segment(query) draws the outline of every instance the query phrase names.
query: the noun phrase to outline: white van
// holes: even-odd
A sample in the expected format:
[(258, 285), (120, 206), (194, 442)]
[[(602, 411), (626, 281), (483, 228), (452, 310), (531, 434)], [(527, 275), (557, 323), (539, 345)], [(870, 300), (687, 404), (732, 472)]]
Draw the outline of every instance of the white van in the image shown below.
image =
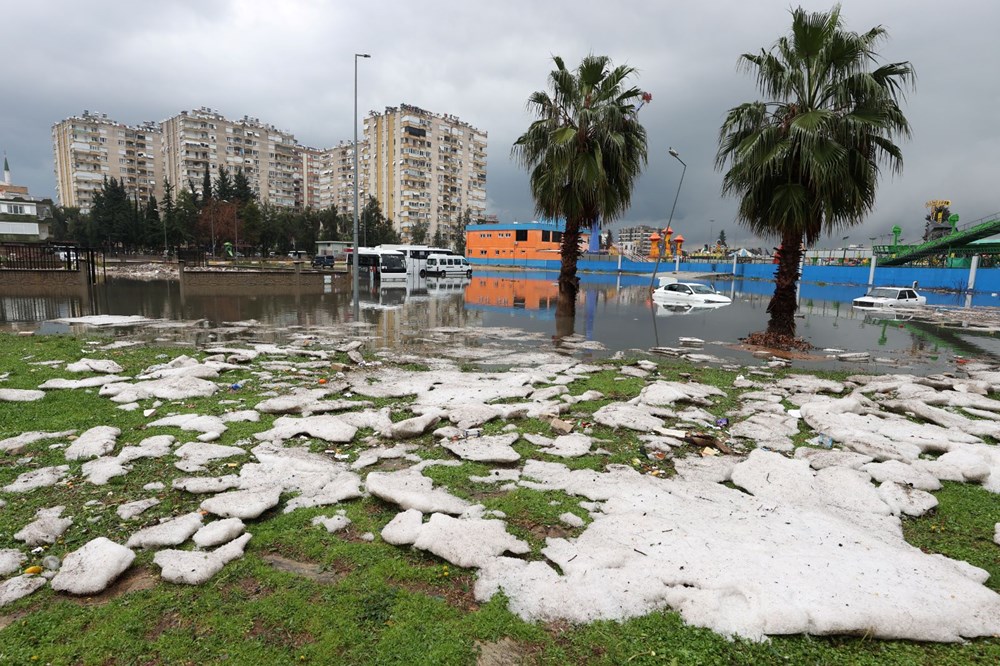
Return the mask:
[(471, 278), (472, 272), (471, 266), (467, 261), (465, 257), (457, 255), (435, 254), (431, 254), (427, 257), (425, 268), (420, 271), (420, 276), (423, 277), (430, 275), (442, 276), (455, 275), (464, 275)]

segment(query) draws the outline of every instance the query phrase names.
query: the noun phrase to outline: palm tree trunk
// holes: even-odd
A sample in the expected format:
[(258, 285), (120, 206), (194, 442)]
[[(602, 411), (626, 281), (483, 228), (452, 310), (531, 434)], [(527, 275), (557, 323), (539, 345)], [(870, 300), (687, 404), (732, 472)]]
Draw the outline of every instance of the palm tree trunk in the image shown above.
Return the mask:
[(767, 334), (795, 338), (795, 326), (794, 314), (797, 308), (796, 287), (800, 276), (799, 271), (802, 254), (802, 235), (791, 231), (784, 234), (780, 251), (778, 269), (775, 279), (775, 290), (767, 309), (770, 316)]
[(580, 228), (579, 220), (567, 220), (565, 230), (562, 237), (561, 252), (561, 268), (558, 282), (560, 295), (567, 294), (575, 304), (579, 281), (576, 275), (579, 252)]

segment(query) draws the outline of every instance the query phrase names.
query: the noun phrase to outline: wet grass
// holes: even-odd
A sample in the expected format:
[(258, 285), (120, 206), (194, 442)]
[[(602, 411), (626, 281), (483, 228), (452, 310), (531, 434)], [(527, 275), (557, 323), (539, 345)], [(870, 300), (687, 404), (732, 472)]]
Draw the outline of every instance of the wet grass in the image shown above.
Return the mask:
[[(206, 585), (194, 588), (160, 582), (151, 552), (139, 552), (131, 571), (149, 583), (129, 591), (115, 588), (91, 599), (69, 598), (47, 589), (0, 609), (0, 664), (218, 664), (306, 663), (323, 664), (474, 664), (481, 644), (507, 639), (510, 662), (550, 664), (1000, 664), (1000, 641), (995, 639), (948, 645), (844, 637), (778, 636), (762, 643), (734, 640), (685, 624), (675, 612), (658, 612), (623, 622), (597, 622), (580, 626), (557, 623), (526, 623), (509, 611), (502, 593), (481, 604), (474, 597), (475, 574), (422, 552), (385, 543), (378, 535), (399, 509), (372, 496), (339, 505), (283, 513), (284, 502), (247, 526), (253, 537), (245, 557), (229, 564)], [(24, 494), (0, 493), (8, 505), (0, 509), (0, 548), (24, 548), (11, 537), (42, 507), (62, 505), (75, 522), (62, 539), (24, 564), (37, 564), (44, 554), (64, 555), (99, 534), (122, 542), (140, 526), (195, 510), (204, 498), (172, 490), (171, 481), (189, 475), (160, 460), (136, 459), (129, 474), (97, 487), (83, 480), (80, 461), (66, 463), (62, 452), (68, 440), (45, 440), (14, 456), (0, 454), (0, 486), (11, 482), (23, 469), (68, 463), (71, 469), (64, 483)], [(467, 462), (457, 466), (429, 466), (424, 474), (460, 497), (506, 514), (510, 532), (532, 546), (526, 559), (540, 559), (548, 538), (575, 538), (583, 529), (563, 525), (558, 516), (568, 512), (590, 522), (578, 496), (521, 488), (508, 492), (469, 478), (486, 475), (496, 466)], [(1000, 515), (997, 497), (974, 485), (948, 483), (936, 494), (941, 506), (927, 516), (902, 522), (907, 540), (926, 551), (961, 559), (988, 570), (993, 590), (1000, 584), (1000, 559), (991, 535)], [(36, 403), (0, 403), (0, 439), (31, 430), (77, 430), (113, 423), (122, 430), (119, 447), (155, 434), (172, 434), (183, 443), (197, 434), (164, 427), (147, 427), (142, 411), (125, 412), (93, 390), (52, 391)], [(0, 388), (33, 389), (48, 378), (69, 376), (62, 368), (32, 363), (109, 357), (123, 365), (128, 376), (183, 354), (203, 356), (189, 349), (140, 346), (98, 352), (89, 340), (63, 336), (23, 337), (0, 335)], [(589, 432), (608, 453), (566, 460), (543, 454), (523, 438), (513, 445), (523, 455), (565, 464), (573, 469), (603, 470), (611, 463), (672, 474), (671, 461), (648, 460), (636, 432), (591, 424), (588, 417), (603, 405), (637, 396), (646, 381), (620, 375), (621, 362), (568, 386), (570, 394), (599, 390), (605, 398), (572, 405), (562, 418)], [(155, 416), (185, 413), (213, 414), (253, 407), (266, 393), (252, 365), (224, 374), (225, 390), (212, 398), (165, 402)], [(694, 380), (721, 387), (731, 395), (705, 408), (715, 417), (727, 417), (739, 406), (738, 392), (730, 388), (739, 372), (662, 360), (650, 378)], [(217, 443), (234, 444), (271, 425), (276, 416), (261, 414), (261, 424), (232, 423)], [(297, 439), (318, 453), (333, 448), (353, 459), (376, 433), (364, 428), (352, 444), (333, 447), (319, 440)], [(153, 496), (162, 501), (133, 522), (120, 521), (114, 510), (124, 502)], [(280, 373), (280, 381), (315, 389), (321, 376), (335, 382), (334, 373), (320, 368), (304, 373)], [(412, 398), (370, 399), (354, 396), (389, 409), (393, 421), (409, 418)], [(310, 520), (343, 509), (353, 524), (333, 535)], [(454, 459), (429, 434), (413, 441), (423, 459)], [(210, 462), (202, 476), (234, 473), (248, 456)], [(557, 436), (545, 419), (517, 420), (518, 432)], [(487, 434), (499, 434), (507, 424), (497, 419), (482, 427)], [(143, 484), (165, 483), (163, 491), (142, 491)], [(809, 373), (840, 380), (852, 373)], [(776, 368), (772, 382), (791, 373)], [(407, 364), (406, 370), (425, 371), (421, 364)], [(796, 438), (798, 444), (810, 434), (804, 429)], [(674, 455), (694, 453), (686, 446)]]

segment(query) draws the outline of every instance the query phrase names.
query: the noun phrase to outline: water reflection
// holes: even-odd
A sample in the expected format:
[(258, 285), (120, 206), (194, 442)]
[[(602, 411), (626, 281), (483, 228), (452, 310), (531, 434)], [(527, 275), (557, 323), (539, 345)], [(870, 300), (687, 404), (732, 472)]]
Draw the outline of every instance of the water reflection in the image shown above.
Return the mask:
[[(60, 332), (66, 328), (43, 321), (90, 315), (138, 315), (166, 321), (158, 326), (159, 333), (171, 327), (201, 342), (207, 330), (217, 338), (237, 334), (274, 339), (307, 329), (353, 325), (375, 347), (427, 349), (427, 330), (439, 327), (458, 328), (475, 327), (514, 328), (552, 338), (567, 334), (556, 325), (569, 324), (568, 332), (605, 346), (607, 352), (675, 345), (681, 336), (726, 344), (711, 351), (742, 362), (751, 358), (734, 347), (740, 338), (767, 325), (766, 309), (773, 291), (772, 283), (743, 280), (706, 281), (733, 300), (732, 305), (716, 309), (658, 304), (649, 296), (648, 277), (620, 275), (581, 275), (581, 291), (575, 304), (576, 316), (567, 322), (556, 321), (559, 297), (556, 272), (476, 272), (471, 277), (422, 278), (415, 274), (397, 287), (362, 280), (360, 321), (353, 321), (351, 285), (348, 277), (327, 275), (321, 285), (283, 286), (225, 284), (181, 286), (178, 281), (142, 281), (112, 278), (100, 285), (75, 292), (7, 289), (0, 299), (0, 325), (6, 328)], [(849, 303), (863, 288), (802, 284), (800, 292), (797, 331), (819, 349), (832, 348), (850, 351), (870, 351), (877, 356), (927, 367), (946, 367), (955, 355), (1000, 359), (1000, 341), (993, 332), (969, 328), (946, 328), (932, 322), (902, 319), (906, 315), (857, 311)], [(928, 293), (928, 298), (956, 306), (964, 303), (962, 295)], [(818, 353), (812, 364), (828, 363), (823, 354)]]

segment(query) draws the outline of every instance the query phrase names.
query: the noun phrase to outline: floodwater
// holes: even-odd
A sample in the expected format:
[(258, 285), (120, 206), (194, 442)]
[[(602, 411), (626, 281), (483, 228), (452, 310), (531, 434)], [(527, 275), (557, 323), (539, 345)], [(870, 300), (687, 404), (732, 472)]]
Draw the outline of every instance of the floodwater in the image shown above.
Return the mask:
[[(539, 337), (557, 347), (555, 314), (557, 297), (556, 274), (540, 272), (476, 271), (472, 278), (421, 278), (413, 274), (405, 285), (380, 285), (362, 281), (360, 322), (354, 322), (350, 278), (332, 275), (321, 288), (202, 287), (182, 290), (178, 281), (113, 278), (84, 291), (9, 293), (0, 294), (0, 329), (59, 333), (78, 330), (56, 319), (94, 315), (137, 315), (168, 322), (198, 322), (179, 335), (187, 342), (204, 342), (226, 336), (221, 331), (232, 330), (256, 340), (277, 341), (308, 328), (364, 323), (355, 329), (372, 347), (428, 351), (423, 333), (427, 329), (481, 327), (522, 330), (532, 333), (529, 344), (537, 349)], [(766, 308), (774, 286), (769, 281), (721, 280), (712, 282), (718, 290), (734, 299), (732, 305), (710, 310), (667, 309), (649, 299), (649, 276), (582, 275), (574, 332), (589, 344), (578, 345), (576, 353), (597, 359), (624, 350), (679, 346), (679, 337), (700, 338), (706, 342), (703, 353), (745, 363), (753, 357), (736, 343), (750, 332), (766, 329)], [(872, 361), (850, 364), (868, 372), (902, 367), (920, 371), (951, 369), (959, 358), (1000, 361), (1000, 335), (974, 328), (948, 327), (915, 318), (897, 318), (854, 310), (849, 302), (866, 290), (862, 287), (804, 284), (800, 288), (798, 335), (815, 345), (813, 353), (795, 364), (806, 367), (845, 367), (830, 360), (833, 350), (871, 353)], [(927, 293), (931, 305), (997, 305), (995, 296), (978, 297), (985, 302), (965, 302), (963, 295)], [(168, 324), (151, 329), (156, 340), (177, 339), (178, 333), (167, 334)]]

